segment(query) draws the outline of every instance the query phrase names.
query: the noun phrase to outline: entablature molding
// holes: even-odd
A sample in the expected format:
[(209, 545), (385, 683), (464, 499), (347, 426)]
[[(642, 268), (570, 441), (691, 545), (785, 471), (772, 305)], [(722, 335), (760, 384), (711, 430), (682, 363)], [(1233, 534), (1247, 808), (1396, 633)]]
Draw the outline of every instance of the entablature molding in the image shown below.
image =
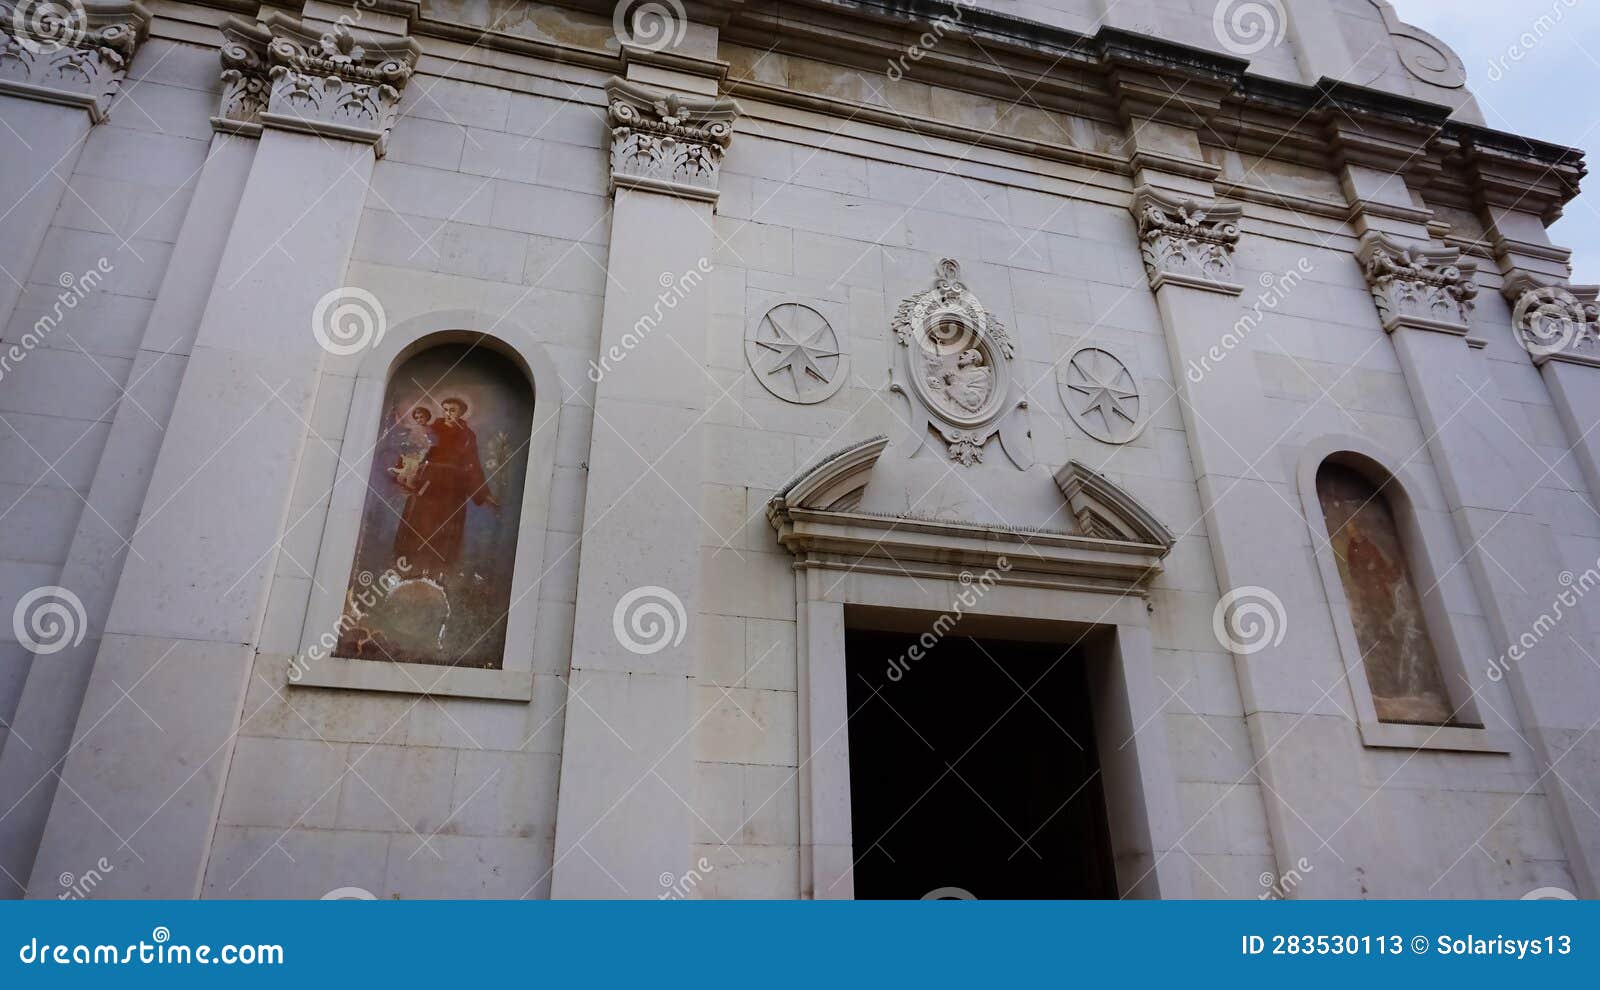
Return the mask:
[(88, 0), (68, 5), (32, 3), (27, 0), (0, 0), (0, 93), (86, 109), (93, 124), (104, 120), (138, 46), (147, 38), (152, 15), (142, 4), (128, 0)]

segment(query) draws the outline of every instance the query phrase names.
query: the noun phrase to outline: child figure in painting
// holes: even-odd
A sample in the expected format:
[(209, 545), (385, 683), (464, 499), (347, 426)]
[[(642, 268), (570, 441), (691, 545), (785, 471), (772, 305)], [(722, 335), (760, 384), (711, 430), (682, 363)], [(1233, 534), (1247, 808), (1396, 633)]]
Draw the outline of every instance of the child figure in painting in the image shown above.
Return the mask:
[(422, 469), (432, 442), (432, 437), (429, 427), (432, 417), (428, 409), (419, 405), (411, 411), (410, 422), (400, 442), (400, 452), (395, 465), (388, 468), (388, 472), (402, 489), (411, 494), (423, 494), (427, 489), (428, 483), (422, 476)]

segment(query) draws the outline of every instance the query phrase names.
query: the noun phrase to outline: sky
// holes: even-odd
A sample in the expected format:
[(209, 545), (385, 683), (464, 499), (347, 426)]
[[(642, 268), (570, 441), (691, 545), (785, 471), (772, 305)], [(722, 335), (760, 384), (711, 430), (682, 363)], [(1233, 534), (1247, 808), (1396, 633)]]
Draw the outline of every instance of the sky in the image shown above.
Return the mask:
[(1585, 193), (1568, 205), (1562, 218), (1550, 229), (1554, 243), (1573, 249), (1574, 284), (1600, 283), (1600, 91), (1600, 0), (1391, 0), (1402, 20), (1434, 34), (1463, 58), (1470, 82), (1489, 127), (1585, 150), (1591, 172), (1584, 184)]

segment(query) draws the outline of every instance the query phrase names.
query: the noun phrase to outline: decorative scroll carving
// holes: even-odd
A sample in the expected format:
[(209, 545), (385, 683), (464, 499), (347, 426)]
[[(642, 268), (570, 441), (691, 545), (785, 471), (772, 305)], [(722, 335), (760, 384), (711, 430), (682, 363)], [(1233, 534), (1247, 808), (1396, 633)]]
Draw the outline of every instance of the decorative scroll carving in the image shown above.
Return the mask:
[(0, 92), (87, 109), (94, 124), (105, 120), (111, 100), (124, 77), (135, 50), (148, 34), (151, 14), (138, 3), (127, 0), (91, 0), (66, 6), (30, 0), (0, 0)]
[(1514, 278), (1507, 283), (1507, 295), (1514, 299), (1513, 325), (1518, 341), (1532, 356), (1537, 365), (1553, 359), (1600, 367), (1600, 307), (1596, 301), (1600, 287), (1548, 285), (1540, 284), (1526, 278)]
[(721, 161), (732, 138), (732, 126), (741, 110), (733, 100), (686, 96), (662, 91), (614, 77), (607, 84), (611, 130), (611, 185), (646, 189), (715, 202)]
[(946, 258), (940, 262), (933, 287), (900, 303), (892, 324), (900, 349), (892, 373), (890, 390), (906, 395), (910, 402), (914, 445), (919, 450), (931, 426), (946, 444), (950, 458), (966, 466), (982, 460), (985, 444), (997, 434), (1011, 462), (1025, 471), (1032, 463), (1031, 434), (1023, 417), (1012, 413), (1027, 406), (1013, 371), (1014, 345), (1006, 328), (961, 281), (957, 262)]
[(357, 42), (346, 26), (339, 25), (330, 33), (318, 34), (296, 20), (274, 14), (265, 22), (272, 35), (268, 48), (269, 104), (259, 119), (265, 125), (372, 144), (381, 158), (394, 119), (401, 91), (412, 74), (420, 47), (414, 39)]
[(267, 70), (267, 48), (271, 41), (271, 32), (257, 23), (229, 16), (220, 28), (225, 40), (220, 50), (223, 88), (218, 114), (211, 121), (215, 129), (247, 136), (259, 136), (261, 129), (261, 114), (266, 110), (270, 93), (270, 82)]
[(1394, 40), (1402, 64), (1408, 72), (1421, 81), (1446, 88), (1462, 88), (1467, 80), (1466, 68), (1460, 57), (1439, 39), (1427, 32), (1402, 22), (1388, 0), (1369, 0), (1380, 11), (1386, 29)]
[(1203, 204), (1191, 199), (1183, 199), (1149, 187), (1141, 187), (1135, 194), (1132, 206), (1138, 225), (1142, 256), (1153, 290), (1169, 283), (1231, 294), (1239, 294), (1243, 287), (1234, 282), (1233, 252), (1240, 235), (1238, 223), (1243, 211), (1240, 205), (1216, 203)]
[(1385, 330), (1391, 332), (1402, 326), (1466, 335), (1469, 331), (1477, 288), (1473, 279), (1476, 269), (1475, 262), (1461, 259), (1459, 250), (1406, 245), (1377, 232), (1370, 232), (1362, 238), (1358, 254)]

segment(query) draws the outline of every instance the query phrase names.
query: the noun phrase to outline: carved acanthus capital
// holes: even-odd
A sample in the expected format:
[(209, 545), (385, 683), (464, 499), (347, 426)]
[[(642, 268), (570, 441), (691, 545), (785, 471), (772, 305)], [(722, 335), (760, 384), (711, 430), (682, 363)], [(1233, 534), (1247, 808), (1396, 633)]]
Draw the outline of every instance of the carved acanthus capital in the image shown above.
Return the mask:
[(265, 23), (272, 36), (267, 51), (270, 92), (267, 108), (259, 116), (263, 125), (372, 144), (381, 158), (404, 86), (412, 75), (421, 48), (414, 39), (392, 40), (366, 39), (359, 42), (343, 24), (321, 34), (295, 20), (274, 13)]
[(1477, 288), (1474, 278), (1477, 266), (1470, 259), (1463, 260), (1458, 249), (1409, 245), (1372, 230), (1363, 236), (1357, 253), (1386, 332), (1405, 327), (1466, 335), (1470, 328)]
[(718, 179), (723, 156), (732, 139), (733, 123), (741, 111), (733, 100), (688, 96), (661, 91), (615, 77), (607, 82), (610, 124), (612, 129), (611, 160), (611, 186), (640, 188), (714, 202), (718, 195)]
[(1600, 367), (1600, 286), (1571, 286), (1542, 282), (1523, 273), (1507, 279), (1505, 293), (1513, 303), (1513, 327), (1518, 341), (1530, 354), (1537, 365), (1554, 360)]
[(86, 109), (95, 124), (103, 120), (138, 46), (148, 34), (151, 15), (141, 4), (125, 0), (0, 0), (0, 92)]
[(248, 136), (259, 136), (261, 129), (261, 114), (266, 110), (270, 93), (267, 53), (272, 36), (268, 29), (257, 23), (229, 16), (220, 28), (225, 40), (220, 50), (223, 88), (217, 116), (211, 119), (216, 130)]
[(1146, 186), (1136, 191), (1131, 207), (1138, 223), (1142, 257), (1153, 289), (1172, 284), (1232, 294), (1239, 294), (1243, 288), (1234, 281), (1233, 251), (1240, 237), (1239, 222), (1243, 208), (1237, 204), (1201, 203)]

